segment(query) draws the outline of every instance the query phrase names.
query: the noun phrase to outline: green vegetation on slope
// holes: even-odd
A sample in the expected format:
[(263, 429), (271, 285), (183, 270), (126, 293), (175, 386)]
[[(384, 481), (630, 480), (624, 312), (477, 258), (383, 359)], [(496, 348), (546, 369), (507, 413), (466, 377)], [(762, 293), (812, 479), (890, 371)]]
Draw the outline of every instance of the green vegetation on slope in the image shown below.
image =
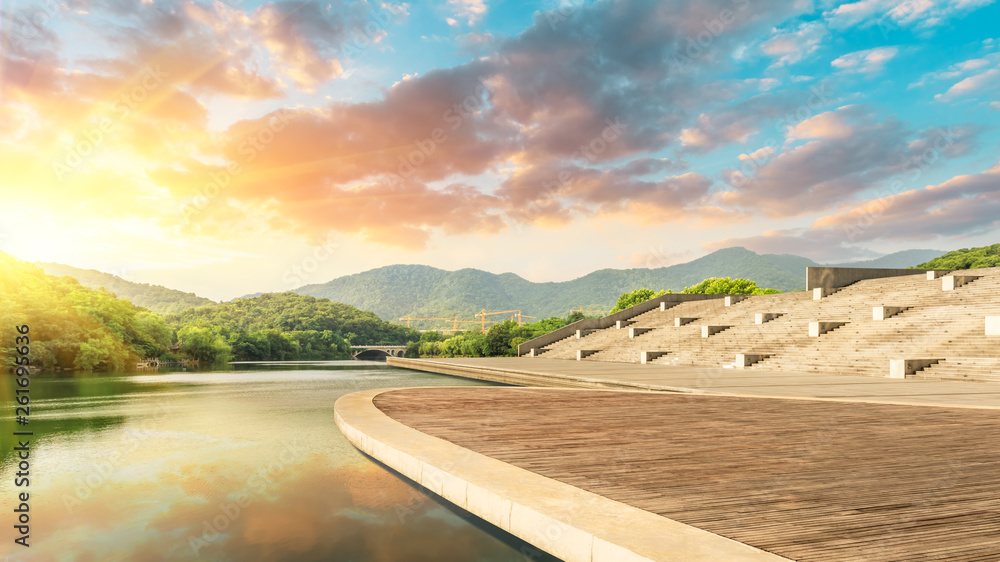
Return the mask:
[[(313, 360), (350, 358), (350, 344), (386, 344), (403, 345), (420, 337), (416, 331), (382, 321), (372, 313), (323, 299), (289, 293), (264, 295), (260, 297), (188, 309), (167, 319), (104, 289), (90, 289), (69, 276), (58, 277), (47, 274), (40, 268), (0, 253), (0, 360), (12, 364), (15, 342), (15, 326), (30, 325), (30, 365), (44, 369), (62, 368), (83, 371), (113, 371), (129, 369), (138, 361), (148, 358), (167, 360), (186, 358), (209, 364), (227, 360)], [(171, 343), (181, 340), (180, 348), (170, 352)]]
[(72, 278), (47, 275), (39, 267), (26, 263), (0, 252), (0, 358), (6, 366), (12, 364), (16, 337), (15, 326), (26, 325), (30, 326), (29, 343), (31, 365), (45, 369), (60, 367), (85, 371), (98, 370), (120, 370), (145, 357), (158, 356), (170, 345), (173, 332), (159, 315), (103, 290), (96, 290), (85, 287)]
[(916, 266), (919, 269), (940, 269), (961, 270), (994, 267), (1000, 267), (1000, 244), (994, 244), (989, 246), (956, 250)]
[[(775, 289), (765, 289), (758, 287), (756, 283), (750, 280), (741, 278), (734, 279), (727, 277), (722, 278), (708, 278), (697, 284), (683, 289), (679, 294), (709, 294), (732, 295), (752, 295), (781, 293)], [(620, 295), (615, 306), (609, 313), (615, 313), (663, 295), (673, 293), (673, 290), (662, 290), (658, 292), (649, 289), (643, 288), (627, 292)]]
[(406, 353), (407, 357), (496, 357), (517, 355), (517, 345), (565, 326), (582, 318), (575, 312), (565, 319), (553, 317), (520, 326), (511, 319), (491, 326), (485, 335), (479, 332), (467, 332), (449, 336), (436, 332), (425, 332), (421, 334), (419, 341), (409, 343)]
[(114, 275), (94, 270), (86, 270), (55, 263), (41, 263), (40, 265), (47, 274), (58, 276), (69, 276), (75, 278), (83, 286), (95, 289), (105, 288), (119, 297), (163, 315), (180, 312), (191, 307), (213, 304), (213, 301), (196, 295), (156, 285), (130, 282)]
[[(562, 317), (570, 310), (583, 306), (585, 310), (608, 310), (621, 294), (642, 287), (658, 287), (676, 292), (712, 277), (746, 278), (762, 286), (784, 291), (804, 290), (805, 267), (821, 265), (807, 258), (791, 255), (757, 254), (743, 248), (727, 248), (684, 264), (652, 269), (600, 270), (571, 281), (555, 283), (533, 283), (511, 273), (495, 274), (473, 269), (446, 271), (422, 265), (394, 265), (335, 279), (325, 283), (299, 287), (295, 292), (346, 303), (375, 313), (384, 319), (394, 321), (409, 314), (418, 317), (448, 317), (456, 315), (469, 318), (484, 308), (491, 311), (520, 310), (525, 314), (540, 317)], [(906, 267), (921, 259), (929, 259), (943, 253), (935, 250), (912, 250), (866, 262), (837, 264), (844, 267)], [(440, 328), (445, 322), (424, 321), (412, 325), (421, 328)]]
[(404, 345), (419, 338), (417, 331), (383, 321), (374, 314), (352, 306), (292, 293), (280, 293), (195, 308), (168, 317), (169, 324), (177, 330), (177, 337), (183, 341), (180, 352), (207, 362), (230, 359), (245, 361), (270, 360), (316, 360), (349, 358), (349, 345)]
[(619, 297), (615, 305), (609, 314), (613, 314), (652, 299), (673, 292), (671, 291), (661, 290), (659, 293), (649, 289), (642, 288), (632, 291), (623, 293)]
[(685, 288), (681, 293), (686, 294), (729, 295), (751, 295), (774, 294), (783, 292), (772, 288), (764, 288), (758, 287), (756, 283), (748, 279), (740, 278), (734, 279), (727, 277), (721, 278), (709, 278), (693, 286)]

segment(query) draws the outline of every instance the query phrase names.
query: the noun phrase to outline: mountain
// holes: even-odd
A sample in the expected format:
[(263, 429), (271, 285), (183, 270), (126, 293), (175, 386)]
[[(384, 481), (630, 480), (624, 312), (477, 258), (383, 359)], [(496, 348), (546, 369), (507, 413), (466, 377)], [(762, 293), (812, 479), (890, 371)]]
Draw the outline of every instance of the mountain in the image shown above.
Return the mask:
[(213, 301), (193, 294), (156, 285), (130, 282), (114, 275), (94, 270), (87, 270), (56, 263), (40, 263), (38, 264), (48, 275), (73, 277), (83, 286), (94, 289), (104, 288), (120, 297), (160, 314), (178, 313), (189, 308), (213, 303)]
[[(743, 277), (754, 281), (761, 287), (786, 291), (805, 289), (805, 267), (821, 265), (807, 258), (785, 254), (757, 254), (743, 248), (735, 247), (720, 250), (690, 262), (657, 269), (603, 269), (567, 282), (533, 283), (512, 273), (496, 274), (474, 269), (447, 271), (423, 265), (393, 265), (298, 288), (294, 292), (345, 303), (370, 311), (387, 320), (394, 320), (409, 314), (415, 317), (470, 317), (484, 308), (491, 311), (521, 310), (523, 314), (539, 317), (562, 316), (582, 305), (585, 310), (610, 310), (621, 293), (639, 288), (680, 290), (710, 277)], [(935, 257), (944, 253), (931, 250), (914, 250), (854, 264), (840, 264), (846, 267), (899, 267), (912, 266), (928, 256)], [(443, 326), (446, 322), (434, 321), (413, 325), (417, 327)]]
[[(85, 287), (72, 277), (48, 275), (39, 266), (19, 260), (0, 251), (0, 362), (12, 366), (16, 345), (30, 343), (30, 366), (45, 369), (60, 368), (84, 371), (119, 371), (129, 367), (140, 359), (160, 356), (171, 345), (173, 332), (161, 316), (107, 292)], [(30, 337), (17, 342), (15, 327), (26, 324), (30, 326)]]
[(837, 267), (880, 268), (908, 268), (934, 259), (945, 254), (945, 252), (927, 249), (914, 249), (893, 253), (873, 260), (836, 264), (830, 264)]

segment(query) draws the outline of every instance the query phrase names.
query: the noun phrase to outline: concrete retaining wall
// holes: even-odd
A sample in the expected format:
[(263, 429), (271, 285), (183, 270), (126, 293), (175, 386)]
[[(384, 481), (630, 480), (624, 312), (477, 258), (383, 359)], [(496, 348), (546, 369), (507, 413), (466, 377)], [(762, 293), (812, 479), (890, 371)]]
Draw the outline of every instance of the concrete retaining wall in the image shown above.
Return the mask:
[(519, 356), (527, 355), (532, 348), (540, 348), (560, 340), (576, 335), (577, 330), (598, 330), (616, 326), (616, 322), (620, 320), (628, 320), (643, 313), (660, 308), (660, 303), (666, 302), (670, 303), (716, 299), (722, 299), (726, 295), (701, 295), (679, 294), (667, 294), (604, 317), (593, 319), (584, 319), (531, 340), (520, 344), (517, 351)]
[(860, 268), (813, 267), (807, 267), (806, 278), (806, 290), (812, 290), (817, 288), (832, 289), (844, 287), (859, 281), (873, 279), (922, 274), (933, 270), (917, 269), (884, 269)]

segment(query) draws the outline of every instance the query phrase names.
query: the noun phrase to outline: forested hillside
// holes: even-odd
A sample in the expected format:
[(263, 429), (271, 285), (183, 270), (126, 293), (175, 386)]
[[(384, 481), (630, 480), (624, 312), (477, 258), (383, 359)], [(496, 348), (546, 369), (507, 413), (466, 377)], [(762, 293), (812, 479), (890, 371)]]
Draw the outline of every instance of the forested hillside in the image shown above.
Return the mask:
[(963, 249), (953, 251), (921, 264), (915, 267), (921, 269), (945, 269), (958, 270), (993, 267), (1000, 267), (1000, 244), (994, 244), (989, 246)]
[[(29, 325), (30, 365), (47, 370), (57, 368), (81, 371), (118, 371), (131, 369), (138, 361), (149, 358), (165, 360), (196, 359), (204, 366), (227, 360), (306, 360), (350, 358), (350, 344), (388, 344), (403, 345), (419, 339), (419, 333), (381, 320), (376, 315), (351, 306), (291, 293), (275, 294), (188, 309), (167, 319), (106, 290), (85, 287), (72, 277), (48, 275), (40, 267), (18, 260), (0, 251), (0, 359), (7, 365), (12, 364), (16, 326)], [(180, 347), (170, 349), (176, 341)]]
[(419, 338), (419, 333), (399, 325), (385, 322), (372, 313), (343, 304), (292, 293), (279, 293), (195, 308), (168, 317), (169, 324), (177, 330), (177, 337), (183, 341), (182, 350), (205, 362), (229, 354), (234, 360), (312, 360), (349, 358), (348, 347), (353, 344), (370, 345), (404, 345)]
[(147, 308), (160, 314), (178, 313), (188, 308), (210, 304), (214, 302), (194, 294), (167, 288), (163, 286), (131, 282), (114, 275), (94, 270), (81, 269), (57, 263), (41, 263), (40, 265), (47, 274), (58, 276), (68, 275), (76, 279), (84, 286), (95, 289), (104, 288), (122, 298), (126, 298), (134, 304)]
[(48, 369), (56, 367), (86, 371), (95, 370), (119, 370), (130, 367), (139, 359), (162, 354), (171, 343), (173, 332), (161, 316), (121, 298), (117, 298), (106, 290), (96, 290), (85, 287), (72, 278), (47, 275), (38, 267), (0, 252), (0, 351), (4, 365), (11, 365), (15, 343), (15, 326), (29, 325), (30, 365)]
[[(786, 291), (804, 289), (806, 267), (821, 265), (806, 258), (792, 255), (757, 254), (743, 248), (726, 248), (688, 263), (653, 269), (600, 270), (571, 281), (556, 283), (533, 283), (511, 273), (498, 274), (472, 269), (448, 271), (421, 265), (394, 265), (335, 279), (327, 283), (303, 286), (294, 292), (346, 303), (374, 312), (384, 319), (394, 320), (409, 314), (418, 317), (445, 317), (459, 315), (468, 318), (485, 308), (491, 311), (518, 309), (524, 314), (540, 318), (565, 316), (570, 309), (609, 310), (622, 293), (645, 287), (678, 291), (712, 277), (746, 278), (760, 286)], [(837, 264), (846, 267), (905, 267), (943, 253), (935, 250), (912, 250), (865, 262)], [(442, 320), (413, 325), (421, 327), (437, 327), (445, 325)]]

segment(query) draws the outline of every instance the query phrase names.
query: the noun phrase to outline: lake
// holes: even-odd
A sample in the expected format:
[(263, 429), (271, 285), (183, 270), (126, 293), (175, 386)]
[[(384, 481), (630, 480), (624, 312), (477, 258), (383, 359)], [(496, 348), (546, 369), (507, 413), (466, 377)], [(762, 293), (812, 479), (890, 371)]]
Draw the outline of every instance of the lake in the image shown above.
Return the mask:
[[(184, 560), (491, 561), (556, 560), (525, 543), (420, 490), (409, 481), (357, 451), (337, 430), (332, 405), (343, 394), (371, 388), (427, 386), (481, 386), (489, 383), (397, 369), (378, 362), (340, 361), (333, 362), (235, 364), (225, 371), (136, 374), (41, 374), (32, 376), (30, 425), (18, 426), (14, 422), (13, 377), (3, 377), (2, 452), (0, 494), (3, 560)], [(17, 463), (12, 432), (25, 429), (33, 431), (30, 446), (30, 549), (14, 544), (15, 504)]]

